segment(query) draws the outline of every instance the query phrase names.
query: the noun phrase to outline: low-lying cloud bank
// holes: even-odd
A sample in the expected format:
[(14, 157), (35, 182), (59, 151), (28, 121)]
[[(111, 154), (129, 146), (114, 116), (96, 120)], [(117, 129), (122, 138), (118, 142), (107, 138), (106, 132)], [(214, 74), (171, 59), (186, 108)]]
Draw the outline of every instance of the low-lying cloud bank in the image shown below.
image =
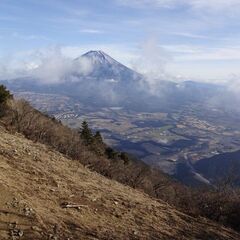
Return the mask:
[(0, 79), (10, 79), (26, 77), (31, 77), (44, 84), (48, 84), (59, 83), (65, 81), (67, 76), (73, 73), (75, 74), (86, 75), (92, 71), (92, 66), (91, 62), (86, 59), (81, 58), (75, 61), (71, 58), (67, 57), (62, 53), (62, 49), (59, 47), (54, 47), (35, 51), (25, 54), (24, 59), (20, 56), (11, 57), (0, 60)]

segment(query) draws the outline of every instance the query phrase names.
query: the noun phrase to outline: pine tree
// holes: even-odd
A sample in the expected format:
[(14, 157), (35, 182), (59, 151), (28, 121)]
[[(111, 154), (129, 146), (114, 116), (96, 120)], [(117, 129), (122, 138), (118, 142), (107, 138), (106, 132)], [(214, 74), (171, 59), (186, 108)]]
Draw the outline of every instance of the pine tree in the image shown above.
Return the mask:
[(8, 99), (12, 98), (12, 96), (8, 90), (7, 90), (5, 86), (1, 85), (0, 86), (0, 104), (5, 104)]
[(79, 132), (81, 137), (83, 141), (86, 145), (90, 145), (92, 143), (93, 139), (93, 135), (91, 130), (88, 125), (87, 121), (84, 120), (82, 123), (82, 124), (81, 128)]
[(98, 131), (97, 131), (94, 136), (94, 138), (95, 142), (99, 144), (103, 144), (103, 139), (100, 132)]
[(122, 152), (120, 153), (120, 157), (124, 162), (124, 164), (128, 164), (130, 161), (128, 154), (124, 152)]
[(0, 86), (0, 116), (1, 118), (4, 114), (5, 113), (7, 100), (12, 98), (12, 96), (8, 90), (7, 90), (5, 86), (1, 85)]
[(111, 147), (107, 147), (105, 150), (105, 153), (109, 159), (115, 159), (117, 157), (118, 153), (114, 151)]

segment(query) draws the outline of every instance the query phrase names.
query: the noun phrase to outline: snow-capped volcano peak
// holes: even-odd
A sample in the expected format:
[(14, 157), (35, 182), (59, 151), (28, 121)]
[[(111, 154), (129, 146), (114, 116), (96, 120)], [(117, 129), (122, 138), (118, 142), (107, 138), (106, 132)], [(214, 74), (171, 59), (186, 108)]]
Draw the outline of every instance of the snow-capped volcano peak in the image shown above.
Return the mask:
[(96, 50), (98, 51), (90, 51), (82, 55), (82, 57), (88, 58), (92, 63), (97, 64), (121, 64), (119, 63), (104, 52), (100, 50)]
[(130, 81), (140, 77), (140, 75), (122, 64), (117, 61), (104, 52), (99, 50), (96, 51), (90, 51), (84, 54), (75, 60), (77, 61), (79, 60), (86, 59), (89, 61), (87, 62), (91, 64), (92, 72), (88, 75), (92, 77), (99, 79), (112, 79), (126, 81)]
[(100, 50), (92, 50), (90, 51), (86, 52), (88, 53), (83, 54), (83, 56), (92, 56), (93, 57), (94, 56), (99, 57), (103, 57), (104, 58), (107, 54)]

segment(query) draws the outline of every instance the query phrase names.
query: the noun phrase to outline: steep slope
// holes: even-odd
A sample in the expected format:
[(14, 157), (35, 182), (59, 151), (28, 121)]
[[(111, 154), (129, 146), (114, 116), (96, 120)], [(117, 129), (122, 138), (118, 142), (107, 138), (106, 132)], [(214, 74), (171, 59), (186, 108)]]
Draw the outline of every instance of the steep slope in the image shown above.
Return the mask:
[(240, 182), (239, 169), (240, 171), (240, 151), (235, 151), (233, 152), (223, 153), (215, 155), (215, 156), (199, 160), (194, 164), (194, 168), (205, 177), (209, 179), (214, 183), (216, 183), (219, 181), (223, 181), (221, 182), (227, 181), (231, 184), (239, 186)]
[(0, 198), (1, 202), (0, 219), (0, 239), (74, 239), (225, 239), (239, 239), (240, 235), (204, 219), (195, 219), (177, 211), (162, 201), (157, 201), (140, 192), (105, 178), (84, 168), (79, 162), (68, 159), (45, 145), (37, 144), (25, 139), (20, 135), (12, 135), (0, 127)]

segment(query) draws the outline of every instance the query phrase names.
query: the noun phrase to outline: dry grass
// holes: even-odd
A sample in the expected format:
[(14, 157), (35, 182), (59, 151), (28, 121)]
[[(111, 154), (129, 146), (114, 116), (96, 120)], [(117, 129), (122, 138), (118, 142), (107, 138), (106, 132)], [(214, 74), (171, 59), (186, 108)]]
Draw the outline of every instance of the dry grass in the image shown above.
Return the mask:
[[(201, 218), (193, 218), (181, 213), (162, 201), (157, 201), (145, 194), (95, 173), (82, 166), (79, 162), (68, 159), (59, 153), (44, 145), (31, 142), (18, 134), (12, 135), (0, 127), (0, 199), (1, 203), (0, 214), (0, 239), (62, 239), (140, 239), (236, 239), (240, 239), (240, 235), (232, 231)], [(64, 208), (60, 205), (67, 203), (83, 205), (78, 209), (72, 208)]]

